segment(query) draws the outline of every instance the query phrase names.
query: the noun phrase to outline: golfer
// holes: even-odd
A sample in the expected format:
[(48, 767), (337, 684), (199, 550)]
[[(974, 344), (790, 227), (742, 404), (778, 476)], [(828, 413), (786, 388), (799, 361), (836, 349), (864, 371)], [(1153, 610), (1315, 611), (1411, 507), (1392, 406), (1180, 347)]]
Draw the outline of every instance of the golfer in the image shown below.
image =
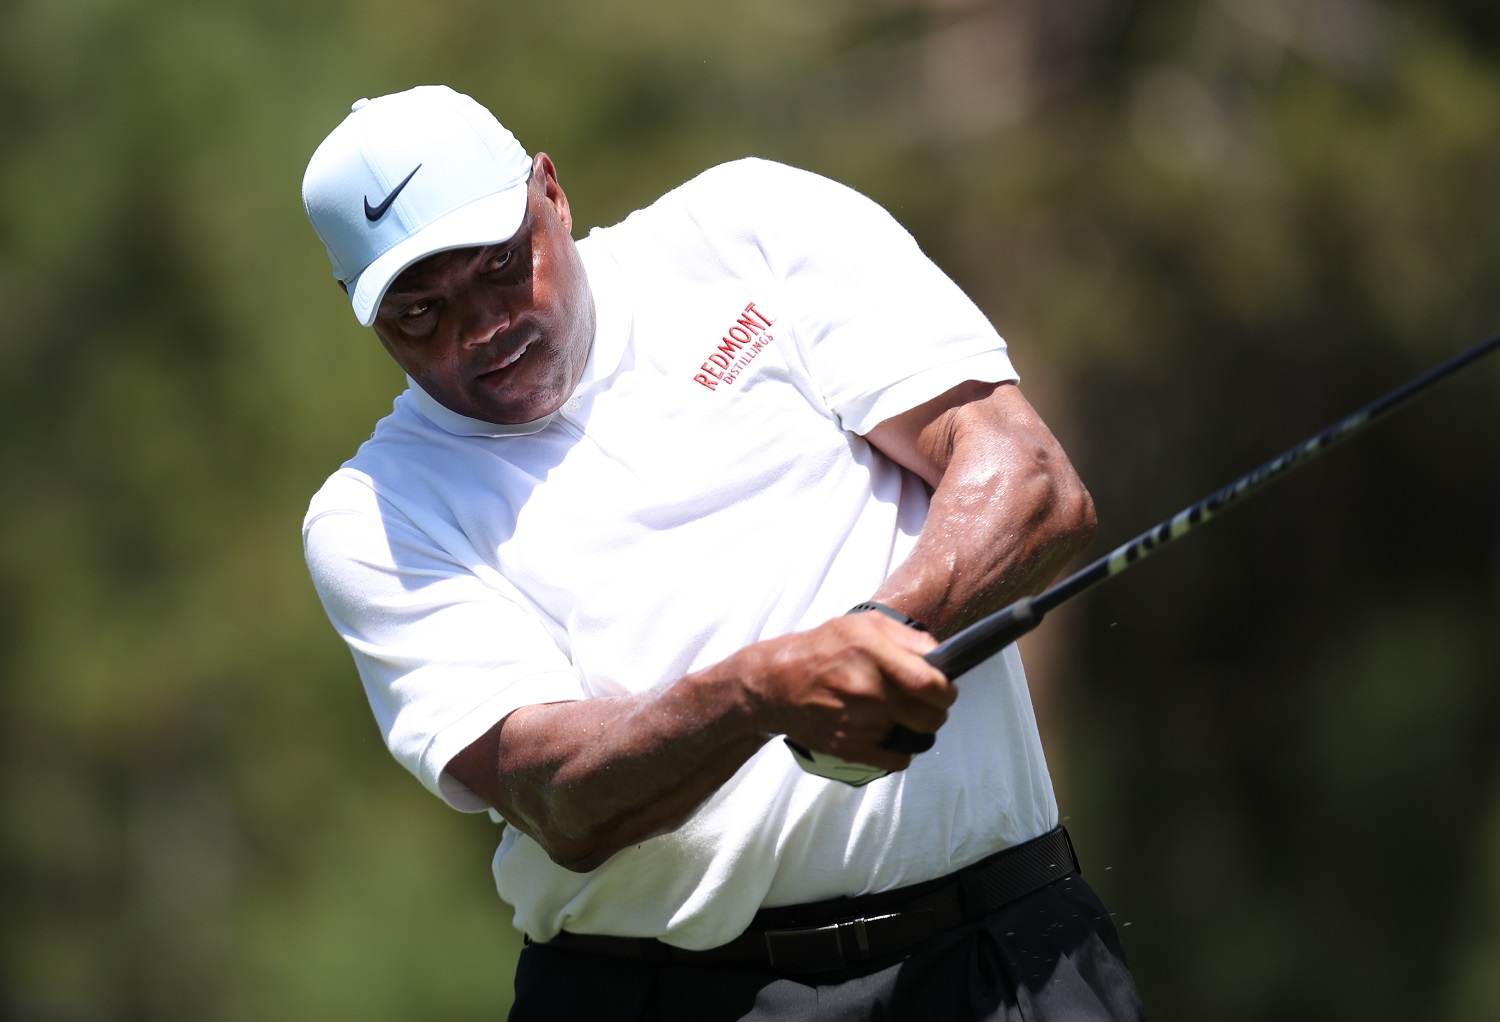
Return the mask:
[[(753, 158), (712, 168), (615, 225), (574, 241), (574, 217), (552, 159), (528, 153), (483, 106), (446, 88), (428, 86), (359, 103), (315, 151), (302, 184), (306, 208), (356, 316), (407, 374), (407, 386), (365, 444), (314, 496), (303, 527), (307, 562), (330, 620), (349, 645), (380, 729), (394, 756), (440, 799), (505, 824), (493, 865), (499, 893), (527, 938), (515, 980), (514, 1019), (1135, 1019), (1142, 1011), (1109, 914), (1083, 880), (1059, 817), (1019, 658), (1011, 646), (953, 684), (922, 658), (939, 638), (1045, 584), (1092, 538), (1093, 505), (1058, 444), (1019, 391), (1003, 340), (887, 212), (852, 190), (804, 171)], [(869, 768), (855, 785), (805, 771), (782, 737), (817, 756)], [(931, 752), (904, 752), (907, 733), (936, 736)]]

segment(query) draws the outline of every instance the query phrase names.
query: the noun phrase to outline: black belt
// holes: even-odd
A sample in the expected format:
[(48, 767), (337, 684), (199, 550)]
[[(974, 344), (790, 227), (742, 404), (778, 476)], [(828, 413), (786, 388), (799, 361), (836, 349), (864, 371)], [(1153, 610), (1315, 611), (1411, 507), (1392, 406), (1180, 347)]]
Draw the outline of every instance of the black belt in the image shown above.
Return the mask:
[(1035, 839), (1001, 851), (943, 878), (878, 894), (761, 910), (744, 933), (727, 944), (700, 951), (685, 950), (654, 939), (561, 932), (544, 946), (656, 963), (711, 964), (765, 969), (784, 974), (822, 971), (905, 951), (940, 932), (981, 917), (1081, 869), (1065, 829), (1059, 827)]

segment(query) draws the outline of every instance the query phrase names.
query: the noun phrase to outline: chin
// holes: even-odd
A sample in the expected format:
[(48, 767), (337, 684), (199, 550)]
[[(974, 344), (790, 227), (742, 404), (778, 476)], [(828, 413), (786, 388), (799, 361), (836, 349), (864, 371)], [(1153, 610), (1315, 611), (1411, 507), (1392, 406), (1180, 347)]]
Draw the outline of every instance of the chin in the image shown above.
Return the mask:
[(536, 397), (521, 401), (487, 402), (481, 401), (476, 403), (475, 410), (468, 413), (473, 417), (501, 424), (519, 424), (533, 421), (544, 417), (560, 409), (565, 402), (565, 396), (554, 399), (547, 397)]

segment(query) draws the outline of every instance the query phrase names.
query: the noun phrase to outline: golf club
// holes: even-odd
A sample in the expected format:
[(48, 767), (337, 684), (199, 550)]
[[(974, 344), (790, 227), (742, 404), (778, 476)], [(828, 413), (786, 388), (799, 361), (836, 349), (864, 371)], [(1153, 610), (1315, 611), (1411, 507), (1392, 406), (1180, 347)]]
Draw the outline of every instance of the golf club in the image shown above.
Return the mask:
[[(1126, 570), (1166, 544), (1185, 535), (1240, 500), (1362, 430), (1439, 381), (1460, 370), (1500, 346), (1500, 333), (1458, 354), (1338, 422), (1129, 541), (1036, 596), (1022, 598), (952, 635), (924, 657), (954, 680), (1036, 627), (1048, 612)], [(787, 741), (803, 770), (859, 787), (888, 772), (807, 750)], [(917, 753), (929, 750), (936, 738), (896, 725), (884, 745), (896, 751)]]

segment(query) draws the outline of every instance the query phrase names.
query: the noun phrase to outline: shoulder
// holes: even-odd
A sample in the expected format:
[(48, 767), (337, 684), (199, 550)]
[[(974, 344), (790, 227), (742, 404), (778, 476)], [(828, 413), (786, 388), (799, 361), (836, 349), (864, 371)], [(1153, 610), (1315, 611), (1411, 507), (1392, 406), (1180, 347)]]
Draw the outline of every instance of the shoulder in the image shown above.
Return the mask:
[(832, 213), (851, 206), (863, 211), (880, 210), (879, 206), (854, 188), (818, 173), (763, 158), (747, 157), (712, 167), (670, 192), (664, 199), (676, 198), (687, 203), (720, 203), (729, 211), (794, 212), (832, 207)]
[(889, 212), (856, 189), (817, 173), (767, 159), (748, 157), (714, 166), (676, 187), (614, 227), (598, 232), (623, 244), (657, 246), (670, 250), (705, 246), (732, 263), (735, 251), (778, 263), (779, 257), (829, 247), (862, 247), (910, 240), (909, 234)]
[(417, 478), (416, 468), (432, 460), (439, 432), (417, 412), (408, 391), (397, 398), (390, 413), (377, 422), (369, 438), (362, 443), (355, 453), (327, 478), (311, 499), (304, 523), (304, 533), (316, 518), (329, 514), (343, 512), (377, 517), (387, 509), (382, 500), (392, 488), (399, 490), (403, 482)]
[(702, 172), (674, 191), (698, 194), (709, 194), (717, 192), (740, 192), (746, 189), (772, 191), (806, 186), (837, 185), (832, 180), (810, 171), (761, 157), (746, 157), (717, 165)]

